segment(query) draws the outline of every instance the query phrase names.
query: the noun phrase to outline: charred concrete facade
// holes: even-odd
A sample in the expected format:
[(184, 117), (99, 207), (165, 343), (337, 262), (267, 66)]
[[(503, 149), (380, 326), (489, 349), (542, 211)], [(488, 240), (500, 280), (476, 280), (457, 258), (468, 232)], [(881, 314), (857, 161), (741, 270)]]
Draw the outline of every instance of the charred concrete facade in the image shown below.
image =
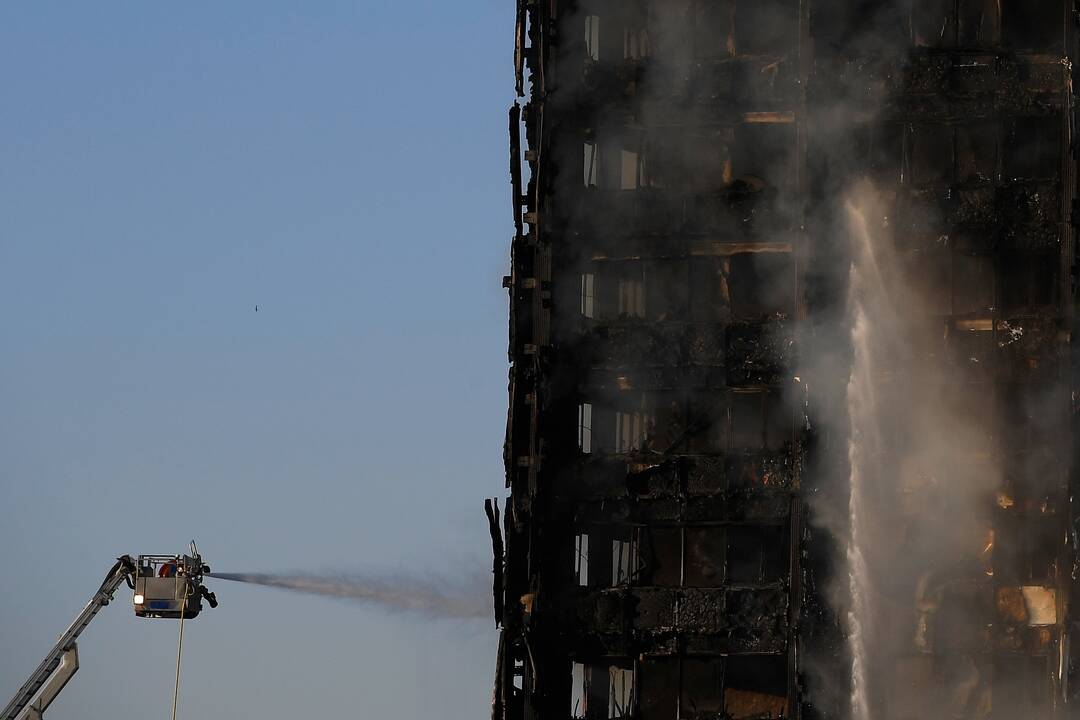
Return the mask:
[[(917, 350), (935, 371), (929, 379), (892, 367), (881, 382), (901, 395), (907, 383), (934, 382), (958, 389), (978, 441), (956, 451), (997, 469), (993, 490), (981, 493), (975, 549), (943, 573), (899, 572), (887, 618), (905, 641), (881, 648), (872, 703), (874, 718), (1072, 718), (1080, 654), (1069, 596), (1078, 573), (1073, 468), (1075, 156), (1072, 85), (1077, 17), (1071, 0), (920, 0), (904, 3), (791, 0), (520, 0), (516, 36), (517, 90), (525, 101), (510, 112), (512, 198), (515, 222), (510, 289), (510, 402), (505, 453), (509, 498), (500, 525), (493, 511), (496, 619), (503, 624), (493, 703), (495, 718), (850, 718), (851, 655), (842, 616), (851, 609), (833, 597), (844, 569), (844, 537), (820, 524), (821, 502), (844, 503), (846, 432), (820, 416), (841, 417), (851, 349), (829, 339), (843, 320), (850, 252), (840, 201), (845, 187), (859, 176), (878, 187), (889, 244), (923, 290), (926, 339)], [(918, 513), (935, 511), (925, 496), (911, 501), (896, 546), (918, 542)], [(914, 479), (894, 492), (901, 500), (924, 492)]]

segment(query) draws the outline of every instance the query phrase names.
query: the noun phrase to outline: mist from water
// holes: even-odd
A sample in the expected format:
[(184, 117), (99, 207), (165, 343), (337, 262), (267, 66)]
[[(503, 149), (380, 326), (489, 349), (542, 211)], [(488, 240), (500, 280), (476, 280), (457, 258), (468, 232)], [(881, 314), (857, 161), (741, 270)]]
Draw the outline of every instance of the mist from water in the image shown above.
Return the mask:
[(492, 599), (490, 593), (490, 581), (478, 575), (469, 582), (439, 578), (384, 577), (355, 573), (212, 573), (207, 576), (218, 579), (277, 588), (305, 594), (345, 599), (380, 610), (393, 613), (405, 612), (437, 619), (483, 619), (492, 617)]
[(846, 596), (841, 607), (850, 665), (850, 720), (880, 718), (887, 708), (897, 716), (965, 716), (986, 700), (990, 680), (971, 655), (956, 654), (957, 673), (972, 677), (941, 694), (904, 691), (905, 681), (898, 680), (898, 660), (907, 668), (921, 667), (940, 650), (941, 632), (964, 616), (970, 591), (992, 575), (992, 525), (987, 513), (988, 499), (1001, 484), (1001, 469), (991, 450), (999, 430), (991, 396), (984, 388), (961, 381), (968, 371), (956, 362), (976, 363), (979, 359), (955, 358), (944, 351), (947, 328), (935, 315), (933, 285), (924, 269), (938, 258), (912, 246), (890, 226), (889, 199), (866, 183), (851, 190), (845, 210), (851, 246), (845, 334), (852, 350), (845, 398), (847, 449), (847, 517), (833, 526), (845, 560), (845, 577), (837, 579)]

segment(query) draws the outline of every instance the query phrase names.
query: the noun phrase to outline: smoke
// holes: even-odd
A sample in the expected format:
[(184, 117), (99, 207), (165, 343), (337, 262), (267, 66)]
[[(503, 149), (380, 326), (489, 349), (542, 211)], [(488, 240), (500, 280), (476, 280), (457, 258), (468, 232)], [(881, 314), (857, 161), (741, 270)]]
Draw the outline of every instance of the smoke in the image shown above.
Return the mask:
[(440, 578), (383, 577), (353, 573), (210, 573), (211, 578), (274, 587), (300, 593), (345, 599), (391, 613), (403, 612), (420, 615), (435, 619), (475, 619), (490, 618), (492, 614), (490, 593), (485, 593), (488, 581), (478, 575), (468, 583)]
[[(811, 19), (817, 40), (815, 90), (809, 118), (808, 188), (814, 196), (806, 220), (814, 238), (807, 270), (809, 320), (802, 342), (801, 375), (808, 383), (814, 443), (805, 485), (815, 534), (808, 552), (817, 557), (811, 589), (828, 603), (818, 627), (809, 631), (805, 661), (810, 699), (823, 716), (862, 720), (874, 717), (977, 717), (987, 705), (992, 673), (978, 654), (987, 624), (980, 615), (994, 571), (993, 499), (1004, 478), (996, 442), (1002, 436), (993, 390), (980, 373), (993, 365), (992, 350), (975, 348), (992, 333), (950, 322), (950, 315), (992, 316), (993, 277), (978, 280), (990, 286), (991, 301), (961, 308), (960, 295), (978, 283), (961, 284), (968, 248), (949, 236), (945, 220), (930, 203), (912, 202), (912, 166), (905, 156), (912, 130), (899, 123), (894, 104), (912, 42), (907, 31), (909, 4), (886, 1), (820, 5)], [(831, 623), (839, 628), (843, 645), (827, 640)], [(832, 545), (821, 558), (824, 535)]]

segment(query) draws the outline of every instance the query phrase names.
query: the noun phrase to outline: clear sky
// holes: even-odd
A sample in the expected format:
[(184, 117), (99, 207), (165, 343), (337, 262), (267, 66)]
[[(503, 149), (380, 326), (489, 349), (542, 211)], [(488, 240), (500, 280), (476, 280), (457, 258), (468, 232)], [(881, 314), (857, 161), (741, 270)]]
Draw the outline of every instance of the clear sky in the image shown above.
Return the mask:
[[(5, 575), (0, 601), (0, 705), (4, 704), (90, 596), (117, 554), (180, 552), (193, 536), (215, 571), (376, 570), (421, 574), (491, 567), (482, 499), (502, 493), (501, 447), (506, 405), (506, 270), (511, 229), (505, 110), (512, 99), (512, 0), (365, 2), (40, 2), (0, 4), (0, 551)], [(435, 622), (272, 589), (210, 581), (222, 604), (186, 627), (180, 717), (481, 718), (489, 713), (496, 635), (490, 621)], [(123, 591), (80, 640), (81, 670), (47, 715), (54, 720), (169, 717), (177, 623), (136, 619)]]

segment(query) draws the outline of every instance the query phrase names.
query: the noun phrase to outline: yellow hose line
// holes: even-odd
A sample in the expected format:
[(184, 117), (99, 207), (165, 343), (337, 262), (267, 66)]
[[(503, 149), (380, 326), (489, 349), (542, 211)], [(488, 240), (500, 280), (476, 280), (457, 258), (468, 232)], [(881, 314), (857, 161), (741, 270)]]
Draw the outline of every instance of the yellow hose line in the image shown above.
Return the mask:
[(184, 629), (184, 616), (186, 611), (187, 593), (186, 591), (182, 602), (180, 619), (179, 638), (173, 699), (172, 706), (172, 720), (176, 720), (177, 712), (178, 693), (179, 688)]

